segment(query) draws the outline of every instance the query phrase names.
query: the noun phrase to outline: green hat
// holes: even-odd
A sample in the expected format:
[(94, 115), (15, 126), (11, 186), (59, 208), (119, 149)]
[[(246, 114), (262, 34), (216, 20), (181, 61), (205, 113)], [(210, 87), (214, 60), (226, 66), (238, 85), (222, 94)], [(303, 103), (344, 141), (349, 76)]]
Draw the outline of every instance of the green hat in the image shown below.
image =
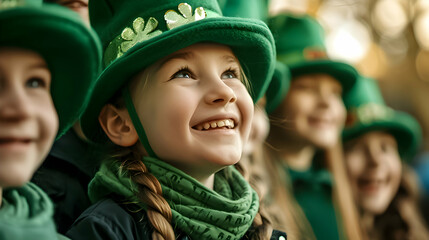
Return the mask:
[(398, 144), (398, 151), (403, 158), (410, 157), (415, 154), (422, 139), (421, 133), (421, 129), (417, 121), (410, 115), (402, 112), (396, 111), (385, 105), (383, 98), (376, 82), (371, 78), (360, 77), (355, 86), (344, 100), (347, 110), (347, 117), (345, 129), (343, 131), (343, 141), (345, 142), (371, 131), (386, 131), (392, 134), (395, 138)]
[(328, 59), (324, 41), (324, 31), (320, 24), (313, 18), (307, 15), (297, 17), (292, 15), (282, 14), (269, 19), (269, 25), (275, 39), (277, 51), (277, 59), (288, 66), (291, 72), (292, 78), (307, 74), (319, 73), (323, 73), (331, 75), (340, 82), (343, 88), (343, 92), (346, 93), (350, 90), (356, 81), (358, 73), (353, 67), (345, 63)]
[(288, 90), (290, 86), (290, 72), (287, 66), (278, 61), (277, 60), (275, 71), (272, 80), (268, 89), (265, 94), (266, 98), (266, 106), (265, 108), (268, 114), (272, 113), (279, 105), (282, 101)]
[(268, 86), (274, 71), (275, 51), (274, 41), (271, 32), (262, 21), (250, 19), (223, 17), (218, 4), (216, 0), (188, 0), (184, 3), (176, 0), (160, 0), (156, 1), (148, 0), (100, 0), (89, 2), (90, 18), (92, 25), (98, 33), (103, 43), (105, 68), (99, 78), (90, 103), (82, 118), (82, 127), (87, 137), (96, 141), (102, 131), (97, 120), (101, 109), (110, 98), (129, 81), (132, 76), (162, 58), (176, 51), (199, 42), (210, 42), (224, 44), (230, 46), (242, 66), (245, 73), (251, 84), (250, 92), (255, 103), (263, 95)]
[(97, 76), (100, 71), (101, 55), (101, 45), (96, 34), (86, 26), (77, 14), (66, 8), (51, 4), (44, 4), (42, 0), (0, 0), (0, 47), (15, 47), (29, 49), (38, 53), (44, 58), (52, 75), (51, 94), (59, 119), (59, 126), (58, 137), (68, 130), (81, 115), (88, 101)]
[(247, 18), (258, 19), (264, 21), (266, 21), (268, 17), (268, 0), (218, 0), (221, 9), (224, 16), (235, 17)]

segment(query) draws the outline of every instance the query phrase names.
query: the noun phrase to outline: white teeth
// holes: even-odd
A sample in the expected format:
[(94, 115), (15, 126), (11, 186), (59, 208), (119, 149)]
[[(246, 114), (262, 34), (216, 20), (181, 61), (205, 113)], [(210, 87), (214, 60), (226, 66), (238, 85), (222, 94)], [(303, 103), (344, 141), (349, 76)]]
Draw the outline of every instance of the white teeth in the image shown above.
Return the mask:
[(219, 121), (217, 124), (218, 127), (224, 127), (225, 126), (225, 122), (223, 121)]
[(225, 120), (225, 124), (227, 127), (231, 127), (231, 122), (233, 122), (229, 120)]
[(195, 127), (198, 130), (207, 130), (211, 128), (215, 128), (219, 127), (220, 128), (225, 127), (230, 129), (234, 128), (235, 125), (233, 120), (231, 119), (227, 119), (223, 120), (210, 122), (207, 122), (203, 124), (200, 124)]

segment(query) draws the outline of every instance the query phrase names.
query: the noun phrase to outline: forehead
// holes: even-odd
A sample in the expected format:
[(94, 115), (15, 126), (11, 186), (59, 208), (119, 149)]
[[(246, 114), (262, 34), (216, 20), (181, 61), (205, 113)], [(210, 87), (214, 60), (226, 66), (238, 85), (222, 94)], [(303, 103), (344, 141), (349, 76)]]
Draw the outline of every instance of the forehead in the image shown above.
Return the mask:
[(230, 47), (221, 44), (211, 43), (198, 43), (179, 50), (167, 56), (159, 61), (161, 64), (174, 59), (183, 59), (188, 60), (213, 57), (214, 58), (219, 58), (223, 59), (228, 62), (238, 62)]
[(29, 66), (34, 67), (40, 67), (47, 68), (47, 64), (41, 55), (31, 50), (21, 48), (7, 47), (0, 47), (0, 65), (3, 69), (3, 71), (10, 70), (12, 68)]

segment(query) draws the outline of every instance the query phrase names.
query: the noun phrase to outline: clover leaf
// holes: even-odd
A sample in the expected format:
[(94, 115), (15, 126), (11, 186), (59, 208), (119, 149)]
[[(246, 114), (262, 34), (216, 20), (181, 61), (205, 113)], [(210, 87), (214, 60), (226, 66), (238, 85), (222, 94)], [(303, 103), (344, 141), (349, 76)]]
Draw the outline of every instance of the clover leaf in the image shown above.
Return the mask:
[(143, 18), (139, 17), (133, 21), (133, 29), (128, 27), (123, 30), (120, 37), (124, 40), (120, 45), (121, 51), (123, 54), (135, 45), (140, 42), (142, 42), (159, 35), (163, 32), (160, 30), (152, 31), (158, 26), (158, 22), (154, 17), (150, 17), (145, 25)]
[(181, 15), (176, 12), (177, 11), (171, 10), (167, 11), (164, 16), (165, 20), (166, 20), (167, 26), (170, 30), (179, 26), (185, 25), (185, 24), (196, 21), (206, 18), (207, 15), (204, 9), (205, 8), (200, 7), (196, 9), (195, 10), (194, 15), (192, 15), (192, 8), (189, 4), (185, 3), (181, 3), (180, 5), (179, 3), (178, 9), (181, 14)]

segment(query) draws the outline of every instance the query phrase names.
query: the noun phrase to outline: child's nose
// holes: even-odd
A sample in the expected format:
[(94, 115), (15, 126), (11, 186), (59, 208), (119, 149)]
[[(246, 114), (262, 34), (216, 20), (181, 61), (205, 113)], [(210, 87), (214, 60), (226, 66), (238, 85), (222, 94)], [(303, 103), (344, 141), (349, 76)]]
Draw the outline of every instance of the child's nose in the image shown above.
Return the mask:
[(219, 80), (211, 81), (212, 82), (208, 87), (208, 92), (205, 97), (207, 103), (210, 104), (221, 104), (226, 105), (226, 104), (235, 102), (237, 99), (236, 95), (233, 89), (220, 79)]
[(16, 86), (12, 86), (2, 90), (0, 93), (0, 119), (7, 121), (17, 121), (25, 119), (31, 115), (31, 109), (30, 105), (31, 103), (28, 98), (27, 93), (26, 95), (25, 90)]

